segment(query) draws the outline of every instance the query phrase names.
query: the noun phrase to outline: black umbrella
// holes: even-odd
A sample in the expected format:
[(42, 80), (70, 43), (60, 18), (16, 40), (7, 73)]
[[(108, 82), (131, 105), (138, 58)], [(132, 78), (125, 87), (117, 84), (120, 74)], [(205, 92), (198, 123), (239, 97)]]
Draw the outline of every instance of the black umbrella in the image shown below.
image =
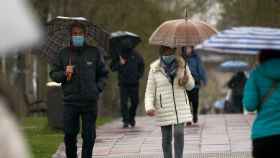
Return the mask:
[(116, 32), (111, 33), (110, 40), (110, 47), (118, 47), (122, 46), (120, 47), (132, 48), (136, 47), (141, 41), (141, 37), (136, 34), (130, 32), (124, 31), (118, 31)]
[(45, 55), (47, 55), (49, 62), (52, 62), (54, 58), (56, 58), (58, 53), (61, 49), (70, 45), (70, 41), (71, 37), (69, 33), (71, 25), (76, 22), (82, 23), (86, 28), (87, 35), (86, 38), (87, 42), (91, 42), (91, 40), (95, 40), (98, 44), (103, 50), (108, 50), (108, 40), (110, 36), (107, 32), (96, 25), (90, 22), (85, 18), (81, 17), (63, 17), (59, 16), (47, 23), (47, 39), (43, 45), (39, 48)]
[(110, 49), (110, 54), (112, 58), (112, 60), (117, 60), (117, 62), (119, 58), (118, 58), (120, 54), (124, 53), (128, 53), (127, 50), (135, 48), (141, 41), (141, 39), (138, 35), (131, 32), (125, 31), (119, 31), (111, 33), (109, 44)]

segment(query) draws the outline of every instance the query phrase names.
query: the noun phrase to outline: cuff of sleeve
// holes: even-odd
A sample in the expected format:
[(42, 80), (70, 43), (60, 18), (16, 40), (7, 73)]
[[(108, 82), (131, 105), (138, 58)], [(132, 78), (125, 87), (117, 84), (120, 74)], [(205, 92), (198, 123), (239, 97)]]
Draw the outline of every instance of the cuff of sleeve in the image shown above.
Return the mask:
[(146, 109), (146, 112), (153, 110), (154, 110), (156, 109), (152, 106), (146, 106), (145, 111)]

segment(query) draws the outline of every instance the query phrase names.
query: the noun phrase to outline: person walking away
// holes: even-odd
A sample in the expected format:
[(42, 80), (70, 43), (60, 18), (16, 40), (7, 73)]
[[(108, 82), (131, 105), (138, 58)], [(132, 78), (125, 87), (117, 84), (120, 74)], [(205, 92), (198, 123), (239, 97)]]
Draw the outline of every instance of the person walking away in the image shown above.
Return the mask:
[[(116, 62), (112, 62), (111, 67), (112, 71), (114, 71), (118, 72), (118, 76), (120, 93), (120, 101), (122, 118), (123, 124), (123, 128), (128, 128), (130, 124), (132, 128), (133, 127), (134, 127), (136, 123), (135, 118), (137, 109), (139, 102), (139, 80), (143, 77), (144, 71), (144, 61), (142, 56), (136, 50), (128, 48), (123, 48), (121, 54), (120, 52), (119, 61)], [(130, 108), (129, 106), (128, 108), (128, 102), (130, 98), (131, 104)]]
[(242, 103), (244, 87), (247, 80), (247, 78), (244, 72), (240, 71), (241, 72), (238, 72), (228, 81), (227, 86), (230, 90), (231, 88), (231, 96), (229, 102), (230, 108), (226, 110), (229, 113), (243, 113), (243, 103)]
[(199, 56), (194, 50), (193, 46), (189, 46), (187, 47), (183, 47), (182, 50), (182, 55), (188, 65), (192, 75), (195, 81), (195, 88), (190, 91), (187, 90), (187, 91), (190, 101), (192, 108), (193, 119), (192, 121), (193, 123), (197, 123), (198, 121), (198, 117), (199, 99), (199, 91), (201, 86), (206, 86), (207, 82), (207, 75), (205, 69)]
[(86, 34), (86, 30), (83, 24), (76, 22), (71, 26), (70, 33), (71, 37), (70, 47), (65, 48), (60, 51), (58, 57), (52, 66), (50, 73), (52, 80), (58, 83), (62, 83), (62, 87), (64, 96), (64, 135), (65, 135), (64, 139), (66, 150), (66, 158), (77, 158), (77, 138), (80, 128), (80, 117), (82, 121), (82, 136), (83, 140), (82, 151), (82, 158), (92, 158), (92, 151), (95, 143), (96, 133), (97, 103), (99, 95), (103, 90), (105, 85), (105, 81), (108, 75), (108, 71), (104, 63), (103, 57), (98, 48), (89, 45), (85, 42)]
[(161, 128), (162, 138), (162, 147), (164, 155), (164, 158), (172, 158), (172, 141), (173, 137), (172, 135), (174, 132), (174, 142), (175, 158), (183, 158), (184, 140), (184, 124), (187, 122), (192, 120), (192, 116), (189, 103), (188, 96), (185, 90), (192, 90), (194, 87), (194, 80), (189, 69), (184, 60), (177, 52), (176, 56), (176, 48), (171, 48), (164, 46), (160, 46), (160, 57), (150, 65), (150, 69), (147, 84), (145, 95), (145, 107), (147, 115), (152, 116), (157, 116), (158, 123)]
[(246, 83), (244, 93), (243, 103), (246, 110), (251, 111), (249, 112), (257, 111), (257, 114), (253, 124), (251, 135), (253, 148), (253, 157), (257, 158), (278, 157), (279, 154), (277, 149), (280, 145), (280, 93), (280, 54), (280, 50), (262, 50), (259, 55), (259, 64), (251, 73), (249, 78)]

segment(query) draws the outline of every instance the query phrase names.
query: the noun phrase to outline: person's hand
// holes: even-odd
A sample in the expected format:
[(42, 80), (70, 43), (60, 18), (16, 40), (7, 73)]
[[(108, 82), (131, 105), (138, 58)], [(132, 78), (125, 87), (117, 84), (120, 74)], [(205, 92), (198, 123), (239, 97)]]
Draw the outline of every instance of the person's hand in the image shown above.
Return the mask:
[(73, 67), (72, 65), (67, 65), (66, 68), (65, 74), (67, 77), (68, 82), (70, 79), (71, 81), (72, 76), (74, 72)]
[(189, 78), (189, 77), (186, 71), (184, 71), (184, 75), (182, 79), (184, 81), (182, 82), (187, 82)]
[(122, 65), (126, 64), (126, 60), (122, 57), (120, 55), (119, 59), (120, 57), (120, 64)]
[(66, 72), (64, 73), (69, 74), (73, 74), (73, 66), (71, 65), (67, 65), (66, 68)]
[(255, 115), (257, 113), (253, 112), (247, 112), (247, 115)]
[(151, 117), (155, 116), (155, 110), (150, 110), (146, 112), (147, 115)]
[(183, 86), (188, 82), (189, 78), (189, 77), (186, 71), (184, 71), (184, 74), (182, 78), (180, 79), (179, 80), (179, 85), (182, 86)]

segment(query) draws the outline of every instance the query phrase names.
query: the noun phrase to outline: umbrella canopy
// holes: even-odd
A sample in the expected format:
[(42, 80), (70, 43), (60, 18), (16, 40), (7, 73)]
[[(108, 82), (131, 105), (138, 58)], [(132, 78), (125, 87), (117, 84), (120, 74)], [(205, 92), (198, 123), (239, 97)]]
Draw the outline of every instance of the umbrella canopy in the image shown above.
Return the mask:
[(107, 32), (96, 25), (89, 22), (86, 18), (80, 17), (63, 17), (59, 16), (52, 20), (47, 24), (47, 41), (39, 48), (42, 52), (48, 56), (49, 62), (52, 62), (52, 59), (56, 58), (59, 51), (60, 50), (70, 45), (70, 41), (71, 37), (70, 33), (69, 33), (71, 25), (75, 22), (77, 22), (81, 23), (86, 27), (86, 31), (87, 33), (86, 38), (87, 42), (91, 42), (89, 41), (94, 40), (99, 44), (99, 46), (105, 50), (108, 50), (108, 40), (110, 35)]
[(136, 47), (142, 40), (141, 39), (138, 35), (131, 32), (125, 31), (119, 31), (111, 33), (110, 40), (109, 39), (110, 54), (112, 58), (118, 60), (119, 54), (120, 53), (125, 49), (132, 49)]
[(176, 19), (178, 20), (173, 20), (167, 21), (161, 24), (153, 33), (150, 37), (149, 39), (149, 43), (153, 45), (162, 45), (167, 46), (173, 48), (177, 47), (194, 46), (201, 43), (202, 42), (217, 32), (215, 28), (212, 27), (206, 23), (201, 21), (195, 21), (183, 19)]
[(225, 105), (225, 99), (221, 99), (214, 102), (214, 107), (218, 109), (224, 109)]
[(225, 30), (211, 37), (200, 45), (199, 45), (195, 48), (198, 50), (207, 51), (211, 51), (216, 53), (239, 54), (254, 55), (258, 54), (259, 51), (263, 49), (273, 49), (280, 50), (280, 29), (275, 28), (257, 27), (234, 27), (234, 28), (227, 30)]
[(141, 41), (141, 37), (136, 34), (130, 32), (124, 31), (119, 31), (111, 33), (110, 40), (110, 48), (113, 47), (118, 47), (135, 48)]
[(218, 68), (220, 71), (227, 72), (232, 72), (247, 71), (251, 69), (249, 64), (247, 62), (243, 61), (236, 60), (234, 61), (230, 60), (232, 61), (226, 61), (220, 64)]

